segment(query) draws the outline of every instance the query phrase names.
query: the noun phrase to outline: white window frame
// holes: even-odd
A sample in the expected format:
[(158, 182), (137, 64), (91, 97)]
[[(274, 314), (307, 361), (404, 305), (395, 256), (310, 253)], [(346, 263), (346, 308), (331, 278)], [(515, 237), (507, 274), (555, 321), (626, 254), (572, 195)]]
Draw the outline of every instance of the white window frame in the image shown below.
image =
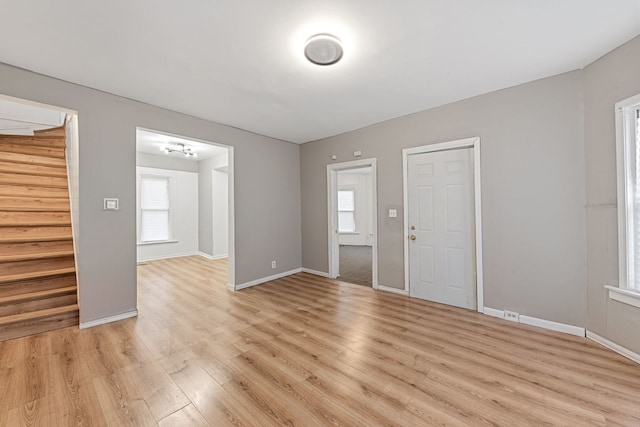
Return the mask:
[(616, 145), (617, 175), (618, 231), (619, 281), (618, 285), (605, 285), (611, 299), (640, 308), (640, 290), (634, 288), (631, 282), (634, 274), (640, 274), (640, 265), (637, 273), (633, 271), (633, 249), (637, 246), (633, 240), (633, 181), (635, 173), (636, 164), (635, 153), (640, 147), (633, 147), (640, 144), (637, 133), (638, 129), (637, 115), (640, 108), (640, 94), (618, 102), (615, 107)]
[[(172, 208), (175, 192), (175, 177), (170, 174), (158, 174), (142, 173), (138, 175), (137, 185), (138, 187), (137, 202), (138, 230), (137, 241), (138, 245), (148, 245), (168, 243), (174, 243), (178, 241), (174, 239), (174, 232), (175, 228), (174, 219), (175, 214), (174, 213), (175, 209)], [(166, 179), (168, 182), (168, 196), (169, 200), (168, 219), (168, 240), (146, 241), (142, 241), (142, 187), (141, 183), (143, 178), (162, 179)]]
[[(342, 235), (347, 235), (358, 234), (358, 223), (356, 219), (356, 210), (357, 212), (356, 203), (356, 191), (355, 187), (342, 187), (342, 186), (338, 188), (338, 193), (342, 191), (349, 191), (353, 193), (353, 204), (354, 206), (353, 211), (340, 210), (338, 205), (338, 233)], [(340, 231), (340, 225), (339, 216), (340, 212), (353, 212), (353, 222), (354, 226), (353, 230), (349, 231)]]

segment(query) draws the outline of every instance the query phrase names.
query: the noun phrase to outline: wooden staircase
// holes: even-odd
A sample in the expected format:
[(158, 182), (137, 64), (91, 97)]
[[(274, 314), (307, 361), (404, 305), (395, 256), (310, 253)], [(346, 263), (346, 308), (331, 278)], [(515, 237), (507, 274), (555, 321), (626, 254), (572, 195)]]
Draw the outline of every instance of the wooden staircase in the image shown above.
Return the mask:
[(0, 341), (79, 324), (79, 319), (74, 254), (71, 226), (69, 196), (65, 155), (65, 128), (61, 127), (37, 132), (32, 136), (0, 135)]

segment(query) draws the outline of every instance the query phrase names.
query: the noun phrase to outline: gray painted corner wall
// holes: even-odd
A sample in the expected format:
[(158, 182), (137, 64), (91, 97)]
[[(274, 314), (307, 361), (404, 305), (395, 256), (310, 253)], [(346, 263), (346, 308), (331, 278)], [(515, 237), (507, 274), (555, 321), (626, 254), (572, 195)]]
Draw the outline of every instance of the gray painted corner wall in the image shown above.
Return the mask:
[(142, 152), (136, 152), (136, 165), (142, 167), (148, 167), (152, 168), (172, 170), (198, 173), (198, 162), (169, 155), (158, 155)]
[[(378, 158), (378, 210), (379, 284), (402, 289), (404, 280), (403, 247), (405, 234), (403, 230), (402, 148), (418, 146), (476, 136), (481, 137), (483, 235), (485, 307), (513, 310), (530, 316), (578, 326), (584, 326), (586, 301), (586, 245), (582, 93), (582, 71), (575, 71), (469, 99), (374, 125), (338, 136), (305, 144), (301, 147), (302, 225), (302, 267), (326, 272), (328, 268), (327, 238), (326, 167), (335, 153), (339, 162), (350, 161), (354, 150), (362, 150), (362, 158)], [(387, 218), (388, 208), (398, 208), (398, 218)]]
[[(203, 140), (212, 141), (235, 147), (235, 278), (239, 284), (300, 267), (300, 227), (299, 146), (248, 132), (155, 107), (34, 73), (5, 64), (0, 64), (0, 94), (26, 99), (78, 111), (79, 122), (80, 236), (79, 242), (80, 308), (81, 323), (131, 311), (136, 308), (136, 229), (135, 198), (136, 126)], [(103, 197), (119, 197), (120, 211), (102, 211)], [(279, 268), (273, 271), (269, 265), (272, 259), (277, 259)]]
[(588, 281), (588, 308), (587, 329), (633, 351), (640, 352), (640, 309), (608, 299), (605, 284), (618, 285), (618, 253), (615, 120), (614, 103), (640, 93), (640, 37), (636, 37), (585, 68), (584, 73), (586, 178), (587, 199), (588, 261), (587, 265)]

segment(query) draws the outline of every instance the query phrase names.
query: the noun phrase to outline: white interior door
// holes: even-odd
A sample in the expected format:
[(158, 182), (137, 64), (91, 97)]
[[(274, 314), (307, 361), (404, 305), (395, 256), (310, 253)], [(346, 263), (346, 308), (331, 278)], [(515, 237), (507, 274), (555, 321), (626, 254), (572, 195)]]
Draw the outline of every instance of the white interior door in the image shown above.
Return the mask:
[(409, 291), (411, 296), (436, 302), (472, 309), (476, 309), (474, 204), (473, 161), (473, 148), (462, 148), (450, 150), (410, 155), (408, 159), (408, 169), (409, 271)]

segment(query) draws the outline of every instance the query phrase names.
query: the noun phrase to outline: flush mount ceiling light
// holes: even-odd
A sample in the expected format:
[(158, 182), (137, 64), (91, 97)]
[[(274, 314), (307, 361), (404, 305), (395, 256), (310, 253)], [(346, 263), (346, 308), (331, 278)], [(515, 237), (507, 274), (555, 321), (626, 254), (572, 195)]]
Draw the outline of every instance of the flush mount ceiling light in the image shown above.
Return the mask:
[(172, 147), (168, 146), (160, 147), (160, 148), (165, 154), (176, 153), (182, 154), (187, 158), (191, 157), (195, 158), (198, 154), (195, 152), (190, 148), (185, 147), (185, 144), (179, 143), (178, 142), (177, 146)]
[(327, 34), (317, 34), (308, 39), (305, 44), (304, 53), (306, 58), (311, 62), (317, 65), (325, 66), (337, 63), (343, 57), (343, 49), (341, 41), (334, 36)]

